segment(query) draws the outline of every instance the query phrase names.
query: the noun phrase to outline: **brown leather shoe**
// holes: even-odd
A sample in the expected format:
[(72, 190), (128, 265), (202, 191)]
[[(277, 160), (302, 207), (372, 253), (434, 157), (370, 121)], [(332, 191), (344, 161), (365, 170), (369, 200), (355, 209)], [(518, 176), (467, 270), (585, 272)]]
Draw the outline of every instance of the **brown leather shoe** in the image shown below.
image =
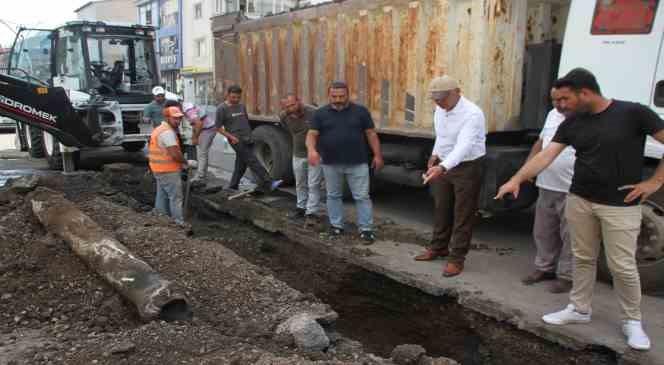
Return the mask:
[(427, 248), (425, 252), (415, 257), (414, 260), (419, 261), (429, 261), (436, 260), (434, 259), (441, 257), (439, 258), (445, 257), (449, 255), (449, 250), (447, 249), (437, 249), (439, 250)]
[(445, 267), (443, 271), (443, 276), (446, 277), (451, 277), (459, 275), (463, 271), (464, 265), (463, 263), (448, 262)]
[(572, 281), (563, 279), (556, 279), (551, 285), (549, 289), (549, 292), (557, 294), (570, 292), (572, 288)]
[(522, 283), (525, 285), (531, 285), (539, 282), (557, 279), (555, 273), (551, 272), (545, 272), (537, 270), (535, 270), (535, 271), (522, 279)]

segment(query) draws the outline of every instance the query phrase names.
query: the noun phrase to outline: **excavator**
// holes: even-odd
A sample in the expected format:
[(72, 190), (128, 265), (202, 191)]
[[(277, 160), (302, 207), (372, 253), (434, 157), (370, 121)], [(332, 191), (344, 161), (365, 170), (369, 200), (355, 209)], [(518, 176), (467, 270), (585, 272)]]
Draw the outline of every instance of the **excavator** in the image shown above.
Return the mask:
[[(34, 29), (22, 28), (18, 32), (10, 54), (8, 67), (0, 72), (0, 116), (15, 120), (19, 126), (17, 132), (32, 156), (38, 158), (45, 157), (52, 169), (75, 169), (81, 149), (114, 146), (121, 146), (128, 151), (139, 151), (146, 145), (152, 127), (142, 122), (142, 110), (152, 99), (151, 88), (159, 83), (154, 43), (154, 27), (138, 25), (126, 26), (100, 22), (74, 21), (53, 29)], [(177, 98), (169, 93), (166, 98)]]

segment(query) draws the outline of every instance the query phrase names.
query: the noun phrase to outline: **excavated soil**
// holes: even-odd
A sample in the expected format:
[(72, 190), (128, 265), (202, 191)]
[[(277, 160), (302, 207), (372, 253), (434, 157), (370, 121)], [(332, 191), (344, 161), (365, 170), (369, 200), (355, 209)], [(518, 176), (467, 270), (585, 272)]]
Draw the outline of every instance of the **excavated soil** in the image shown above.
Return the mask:
[[(135, 309), (74, 255), (65, 242), (48, 234), (33, 216), (25, 194), (14, 188), (0, 191), (0, 364), (378, 364), (392, 364), (388, 358), (394, 346), (406, 343), (422, 345), (431, 356), (446, 356), (467, 364), (616, 364), (615, 355), (602, 349), (570, 350), (463, 308), (452, 298), (431, 296), (345, 262), (308, 249), (277, 234), (268, 233), (226, 215), (199, 210), (193, 221), (194, 236), (190, 237), (163, 218), (150, 213), (153, 197), (152, 183), (144, 168), (135, 166), (101, 173), (42, 177), (39, 185), (60, 191), (135, 254), (143, 259), (164, 277), (175, 282), (184, 289), (194, 314), (193, 320), (176, 322), (154, 321), (146, 324), (139, 318)], [(292, 315), (303, 311), (326, 312), (332, 310), (340, 314), (335, 326), (327, 329), (333, 345), (325, 352), (302, 353), (289, 339), (274, 335), (276, 326)]]
[[(156, 321), (145, 323), (138, 316), (136, 310), (79, 259), (63, 241), (47, 233), (33, 215), (24, 191), (14, 188), (0, 190), (0, 364), (334, 364), (387, 364), (392, 363), (364, 352), (361, 344), (338, 335), (333, 328), (327, 332), (334, 344), (325, 352), (303, 353), (287, 338), (274, 335), (276, 326), (295, 313), (329, 311), (329, 307), (314, 296), (297, 291), (274, 277), (270, 271), (250, 263), (219, 243), (190, 237), (163, 218), (147, 213), (150, 207), (108, 185), (109, 174), (85, 173), (78, 175), (41, 178), (39, 184), (61, 192), (136, 255), (144, 260), (165, 278), (176, 282), (185, 292), (194, 314), (192, 320), (177, 322)], [(247, 240), (231, 229), (219, 233), (228, 239)]]

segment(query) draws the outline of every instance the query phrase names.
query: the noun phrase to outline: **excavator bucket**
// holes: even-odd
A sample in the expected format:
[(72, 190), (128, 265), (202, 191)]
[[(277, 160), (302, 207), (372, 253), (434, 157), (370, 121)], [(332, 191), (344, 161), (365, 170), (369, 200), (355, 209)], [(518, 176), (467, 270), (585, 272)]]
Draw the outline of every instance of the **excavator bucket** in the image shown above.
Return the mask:
[(71, 147), (95, 146), (92, 136), (92, 132), (72, 106), (65, 90), (60, 87), (51, 87), (37, 80), (35, 82), (5, 74), (0, 74), (0, 116), (4, 116), (38, 129), (43, 130), (53, 135), (61, 144)]

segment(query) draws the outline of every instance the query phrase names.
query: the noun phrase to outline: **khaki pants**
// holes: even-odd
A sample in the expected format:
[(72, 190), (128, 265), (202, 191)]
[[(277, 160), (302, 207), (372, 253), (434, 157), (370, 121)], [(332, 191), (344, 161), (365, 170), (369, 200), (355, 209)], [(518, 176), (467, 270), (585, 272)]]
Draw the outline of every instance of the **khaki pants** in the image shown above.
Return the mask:
[(573, 287), (570, 294), (570, 300), (579, 312), (587, 313), (590, 311), (594, 285), (596, 280), (596, 270), (601, 241), (603, 242), (609, 268), (612, 274), (614, 285), (623, 313), (624, 319), (641, 320), (640, 304), (641, 298), (641, 291), (640, 280), (635, 257), (638, 235), (640, 231), (642, 215), (640, 205), (627, 207), (610, 206), (591, 202), (578, 196), (571, 194), (567, 198), (566, 215), (569, 226), (574, 258)]

